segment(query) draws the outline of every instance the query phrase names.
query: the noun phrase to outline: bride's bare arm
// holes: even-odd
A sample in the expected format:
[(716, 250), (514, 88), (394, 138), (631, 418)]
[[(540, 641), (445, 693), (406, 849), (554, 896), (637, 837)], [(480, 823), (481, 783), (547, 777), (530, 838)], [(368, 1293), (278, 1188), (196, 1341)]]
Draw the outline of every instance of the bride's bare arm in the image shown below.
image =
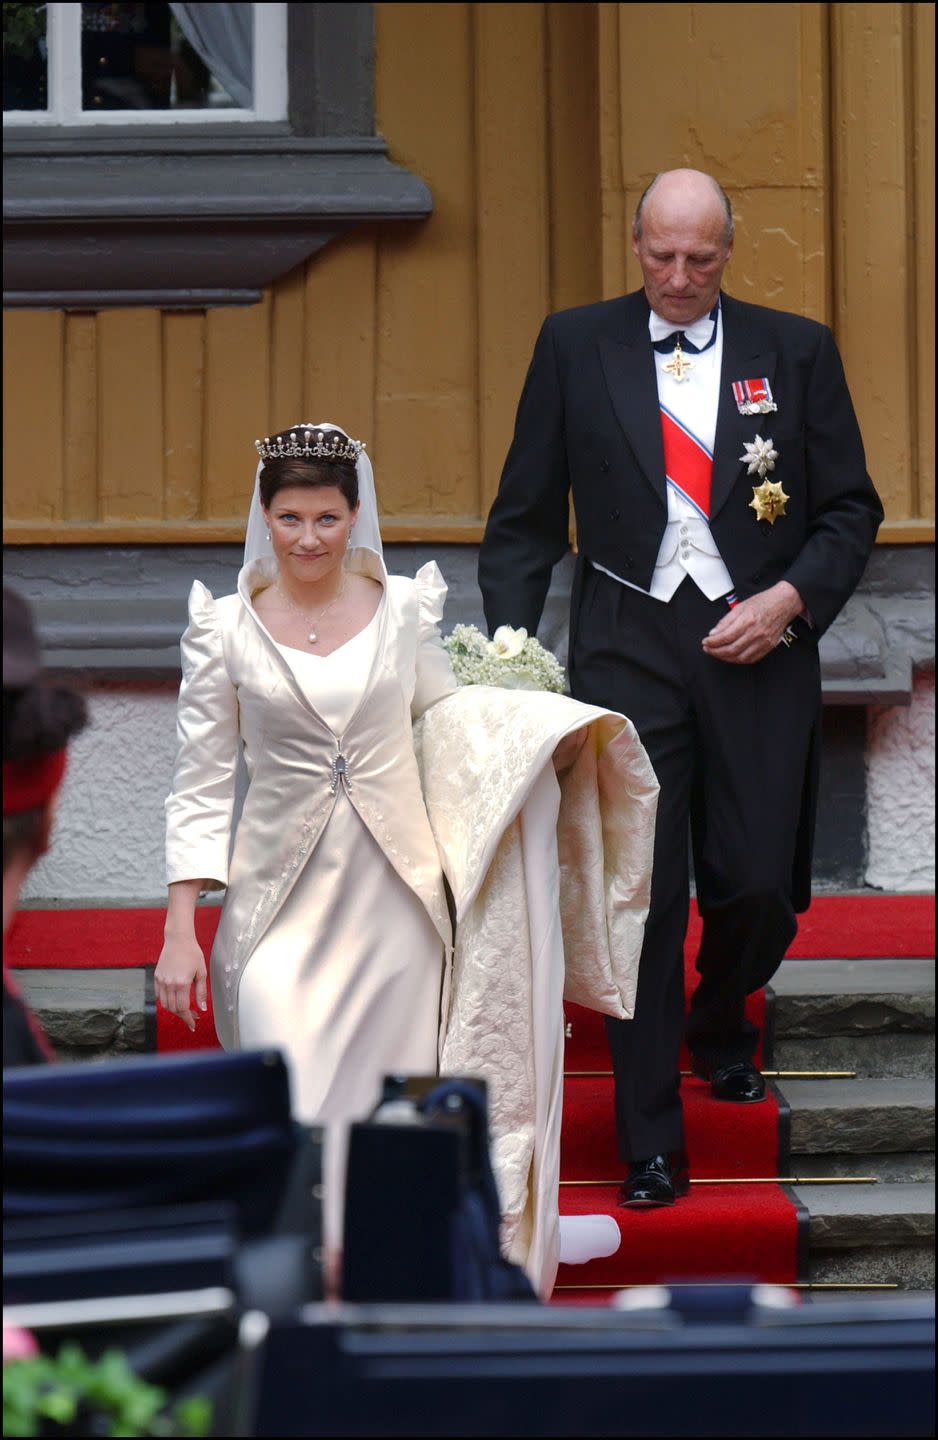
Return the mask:
[[(205, 959), (195, 933), (195, 908), (203, 882), (199, 880), (181, 880), (169, 885), (163, 947), (156, 968), (154, 978), (157, 1001), (169, 1012), (178, 1015), (190, 1030), (194, 1031), (198, 1012), (207, 1010), (207, 980)], [(191, 1007), (193, 983), (195, 987), (195, 1011)]]

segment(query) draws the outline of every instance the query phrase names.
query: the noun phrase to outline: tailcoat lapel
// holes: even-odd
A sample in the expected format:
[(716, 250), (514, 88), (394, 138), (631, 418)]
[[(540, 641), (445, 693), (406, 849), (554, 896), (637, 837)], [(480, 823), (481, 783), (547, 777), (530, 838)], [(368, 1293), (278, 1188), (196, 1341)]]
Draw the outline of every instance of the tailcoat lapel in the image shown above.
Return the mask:
[(721, 298), (723, 329), (723, 349), (711, 489), (710, 520), (714, 519), (731, 494), (743, 468), (743, 444), (759, 434), (771, 434), (772, 415), (740, 415), (731, 387), (735, 380), (767, 377), (774, 390), (777, 352), (761, 348), (758, 335), (753, 333), (738, 303), (724, 294)]
[(611, 402), (619, 423), (647, 480), (663, 503), (667, 504), (663, 447), (654, 356), (648, 333), (648, 304), (642, 291), (627, 296), (624, 324), (615, 337), (603, 334), (598, 341), (602, 367)]

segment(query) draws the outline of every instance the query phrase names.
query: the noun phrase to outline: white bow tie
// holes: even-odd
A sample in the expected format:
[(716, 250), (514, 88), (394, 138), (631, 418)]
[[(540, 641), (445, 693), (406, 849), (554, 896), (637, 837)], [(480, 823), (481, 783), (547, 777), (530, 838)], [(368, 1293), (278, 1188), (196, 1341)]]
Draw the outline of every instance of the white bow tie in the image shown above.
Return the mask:
[(688, 341), (699, 347), (707, 345), (713, 333), (713, 324), (708, 313), (688, 326), (683, 327), (664, 319), (655, 312), (651, 310), (649, 321), (650, 337), (653, 343), (664, 339), (681, 330)]

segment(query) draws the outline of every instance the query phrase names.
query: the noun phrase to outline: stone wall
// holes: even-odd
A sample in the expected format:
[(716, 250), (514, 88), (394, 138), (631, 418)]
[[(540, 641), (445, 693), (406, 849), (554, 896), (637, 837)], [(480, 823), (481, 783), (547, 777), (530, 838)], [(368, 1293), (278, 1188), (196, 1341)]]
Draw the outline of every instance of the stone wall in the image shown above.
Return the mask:
[(176, 742), (175, 713), (177, 686), (169, 683), (133, 684), (108, 682), (82, 687), (89, 705), (90, 723), (71, 745), (69, 766), (60, 796), (53, 847), (29, 875), (23, 898), (34, 900), (154, 901), (164, 893), (163, 803), (170, 789)]
[(933, 890), (935, 882), (935, 672), (917, 675), (911, 706), (874, 709), (869, 716), (867, 744), (867, 806), (868, 852), (866, 883), (879, 889), (900, 891)]

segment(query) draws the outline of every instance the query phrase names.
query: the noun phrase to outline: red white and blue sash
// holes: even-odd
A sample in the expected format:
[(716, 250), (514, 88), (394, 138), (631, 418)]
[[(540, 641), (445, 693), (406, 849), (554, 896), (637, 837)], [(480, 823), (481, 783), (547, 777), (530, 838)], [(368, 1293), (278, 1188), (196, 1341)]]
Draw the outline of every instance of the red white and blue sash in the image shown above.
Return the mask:
[(688, 428), (662, 405), (660, 410), (664, 450), (666, 481), (687, 500), (691, 503), (704, 519), (709, 520), (713, 454)]

